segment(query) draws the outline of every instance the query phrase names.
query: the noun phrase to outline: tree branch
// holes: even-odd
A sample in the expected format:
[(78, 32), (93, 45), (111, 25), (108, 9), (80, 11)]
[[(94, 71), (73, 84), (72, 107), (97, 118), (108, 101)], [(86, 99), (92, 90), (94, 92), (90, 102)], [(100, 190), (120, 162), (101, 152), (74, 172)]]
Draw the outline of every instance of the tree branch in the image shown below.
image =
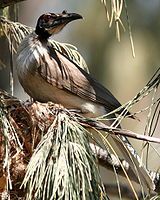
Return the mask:
[(160, 144), (160, 138), (153, 137), (149, 136), (136, 133), (129, 130), (123, 129), (121, 129), (113, 127), (108, 126), (101, 122), (94, 120), (90, 119), (86, 119), (81, 117), (79, 118), (78, 116), (78, 119), (83, 126), (92, 128), (93, 127), (97, 129), (98, 130), (107, 132), (114, 135), (120, 135), (136, 139), (145, 141), (147, 142), (151, 142)]
[(123, 172), (122, 166), (127, 173), (130, 179), (135, 182), (139, 183), (137, 178), (134, 174), (128, 163), (123, 159), (118, 159), (115, 155), (110, 153), (109, 151), (105, 150), (94, 144), (90, 143), (90, 146), (91, 148), (98, 160), (99, 164), (105, 168), (111, 170), (112, 172), (114, 167), (117, 173), (118, 174), (124, 177), (125, 177), (124, 170)]
[[(117, 158), (113, 153), (112, 155), (109, 151), (105, 150), (94, 144), (90, 143), (90, 146), (93, 152), (97, 158), (100, 165), (101, 166), (112, 171), (114, 167), (118, 175), (125, 177), (124, 170), (123, 172), (122, 165), (124, 169), (126, 171), (128, 176), (129, 176), (130, 180), (135, 182), (139, 184), (139, 180), (138, 179), (134, 174), (128, 163), (123, 159)], [(151, 177), (151, 178), (155, 185), (155, 192), (160, 193), (160, 174), (156, 172), (149, 170), (148, 172)]]

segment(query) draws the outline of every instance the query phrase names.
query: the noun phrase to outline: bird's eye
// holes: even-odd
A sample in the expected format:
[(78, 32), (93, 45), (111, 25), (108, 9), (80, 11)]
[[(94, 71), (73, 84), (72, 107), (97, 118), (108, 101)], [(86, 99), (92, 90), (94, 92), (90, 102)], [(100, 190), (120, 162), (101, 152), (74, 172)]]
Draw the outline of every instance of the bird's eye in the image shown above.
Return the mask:
[(48, 22), (51, 18), (52, 20), (52, 16), (50, 15), (45, 15), (43, 19), (45, 23), (46, 22)]

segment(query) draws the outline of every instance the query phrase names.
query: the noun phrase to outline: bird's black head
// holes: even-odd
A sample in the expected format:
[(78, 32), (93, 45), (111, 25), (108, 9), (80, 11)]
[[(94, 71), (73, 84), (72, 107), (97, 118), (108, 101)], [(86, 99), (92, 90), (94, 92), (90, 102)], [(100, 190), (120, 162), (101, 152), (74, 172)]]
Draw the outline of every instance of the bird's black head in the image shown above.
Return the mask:
[(57, 33), (61, 31), (65, 26), (65, 25), (74, 20), (81, 19), (82, 19), (82, 16), (78, 14), (74, 13), (67, 13), (67, 11), (63, 11), (63, 12), (59, 14), (49, 13), (44, 14), (40, 16), (37, 22), (36, 31), (35, 29), (36, 34), (43, 38), (47, 38), (46, 39), (52, 35)]

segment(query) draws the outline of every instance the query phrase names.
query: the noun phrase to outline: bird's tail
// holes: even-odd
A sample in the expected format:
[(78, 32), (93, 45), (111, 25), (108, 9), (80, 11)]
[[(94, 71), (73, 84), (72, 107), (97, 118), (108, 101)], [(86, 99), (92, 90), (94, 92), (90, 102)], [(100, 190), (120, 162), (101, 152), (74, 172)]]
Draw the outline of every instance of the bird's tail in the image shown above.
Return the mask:
[[(137, 178), (140, 184), (144, 187), (146, 187), (151, 190), (154, 190), (154, 184), (149, 174), (149, 172), (146, 167), (142, 164), (141, 160), (138, 154), (132, 145), (129, 141), (125, 136), (119, 135), (110, 134), (108, 138), (107, 138), (112, 148), (118, 156), (118, 157), (122, 158), (121, 157), (126, 161), (127, 161), (130, 167), (130, 168)], [(104, 124), (109, 126), (113, 127), (113, 123), (114, 125), (115, 123), (114, 119), (117, 117), (114, 114), (110, 115), (110, 119), (113, 119), (104, 121), (106, 122), (103, 121)], [(121, 128), (120, 124), (116, 126), (121, 129)]]
[(121, 152), (120, 153), (120, 155), (124, 156), (123, 157), (128, 163), (131, 169), (139, 181), (139, 182), (141, 185), (146, 187), (151, 190), (154, 190), (154, 185), (152, 180), (147, 169), (146, 168), (142, 163), (141, 165), (141, 161), (139, 156), (131, 144), (125, 136), (121, 136), (121, 135), (118, 136), (114, 135), (110, 135), (110, 137), (109, 141), (112, 146), (112, 140), (115, 144), (116, 148), (116, 152)]
[[(114, 153), (119, 157), (117, 158), (121, 158), (128, 162), (129, 166), (133, 173), (135, 175), (134, 180), (137, 179), (142, 186), (149, 189), (153, 191), (155, 186), (151, 177), (150, 176), (149, 170), (143, 165), (140, 158), (138, 154), (135, 150), (134, 148), (126, 137), (121, 135), (113, 134), (109, 134), (107, 138), (106, 136), (106, 132), (104, 135), (108, 142), (106, 143), (107, 142), (103, 142), (103, 145), (108, 143), (108, 144), (110, 147), (110, 149), (114, 150)], [(94, 120), (95, 127), (100, 127), (96, 130), (104, 131), (105, 131), (105, 128), (112, 127), (113, 127), (114, 120), (106, 120), (104, 123), (104, 119), (102, 122), (98, 122), (99, 125), (96, 124)], [(91, 132), (96, 141), (96, 139), (102, 144), (99, 140), (100, 139), (101, 140), (102, 138), (96, 131), (92, 129)], [(113, 114), (110, 119), (115, 119), (115, 115)], [(120, 125), (117, 127), (121, 129)], [(112, 132), (114, 132), (114, 131), (112, 128)], [(104, 141), (104, 137), (103, 140)]]

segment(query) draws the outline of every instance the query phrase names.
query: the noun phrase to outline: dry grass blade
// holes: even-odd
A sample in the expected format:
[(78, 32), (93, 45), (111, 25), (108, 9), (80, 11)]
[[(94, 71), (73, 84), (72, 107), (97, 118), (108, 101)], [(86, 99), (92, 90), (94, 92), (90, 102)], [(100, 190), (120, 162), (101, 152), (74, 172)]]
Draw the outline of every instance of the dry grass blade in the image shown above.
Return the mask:
[(4, 17), (0, 17), (0, 27), (7, 39), (8, 39), (9, 45), (13, 45), (13, 50), (15, 54), (16, 52), (16, 50), (19, 45), (26, 35), (27, 35), (32, 32), (32, 28), (26, 26), (18, 22), (13, 22), (9, 20)]
[[(0, 19), (0, 29), (4, 36), (6, 37), (8, 41), (9, 47), (11, 58), (12, 59), (14, 53), (16, 53), (16, 51), (19, 45), (24, 38), (24, 37), (30, 33), (31, 33), (32, 29), (31, 28), (21, 24), (22, 23), (14, 22), (13, 22), (9, 20), (4, 17), (1, 16)], [(4, 65), (0, 65), (0, 69), (4, 67), (5, 67), (5, 63), (2, 64)], [(13, 65), (13, 61), (11, 59), (11, 66)], [(0, 61), (1, 63), (3, 62), (1, 61)], [(12, 78), (11, 79), (12, 81)]]
[[(156, 89), (157, 95), (158, 93), (158, 92), (160, 81), (160, 68), (158, 68), (158, 69), (155, 73), (151, 79), (141, 91), (131, 100), (117, 109), (111, 112), (106, 115), (102, 116), (96, 119), (100, 120), (104, 120), (108, 118), (109, 118), (110, 115), (114, 113), (117, 113), (117, 111), (122, 111), (120, 115), (117, 117), (112, 126), (115, 127), (117, 127), (120, 123), (126, 116), (130, 117), (134, 116), (133, 117), (141, 111), (136, 112), (133, 114), (128, 115), (127, 113), (134, 107), (134, 105), (143, 100), (143, 98), (144, 98), (151, 94), (151, 92), (155, 90), (156, 87)], [(157, 104), (160, 100), (160, 99), (156, 99), (153, 104)], [(143, 111), (145, 111), (151, 107), (149, 105), (147, 108), (143, 109)]]
[(129, 38), (130, 39), (132, 54), (134, 58), (135, 56), (135, 52), (133, 40), (131, 28), (129, 16), (127, 7), (127, 3), (126, 0), (111, 0), (107, 1), (105, 0), (101, 0), (101, 2), (104, 6), (106, 13), (107, 18), (109, 22), (109, 26), (110, 28), (113, 24), (113, 22), (115, 23), (116, 31), (116, 36), (119, 42), (120, 40), (120, 35), (121, 37), (120, 31), (121, 27), (123, 31), (125, 31), (125, 27), (121, 18), (122, 11), (124, 6), (126, 13), (127, 24), (128, 28)]
[(132, 55), (135, 59), (135, 51), (133, 39), (131, 27), (129, 16), (128, 9), (127, 8), (127, 4), (126, 0), (124, 0), (124, 2), (126, 14), (127, 21), (128, 27), (129, 36), (131, 45)]
[(159, 200), (160, 199), (160, 195), (156, 195), (149, 200)]
[(79, 200), (83, 199), (98, 200), (102, 197), (101, 199), (106, 199), (106, 198), (100, 178), (99, 172), (97, 168), (93, 154), (90, 148), (88, 140), (84, 129), (75, 121), (69, 117), (66, 113), (62, 112), (58, 112), (53, 122), (50, 126), (38, 145), (33, 155), (27, 168), (27, 171), (23, 183), (24, 186), (28, 188), (27, 199), (39, 199), (43, 200), (50, 199), (62, 199)]
[(101, 0), (102, 4), (104, 5), (108, 21), (109, 21), (109, 27), (111, 27), (113, 23), (113, 21), (115, 22), (116, 26), (116, 35), (119, 42), (120, 40), (120, 25), (124, 31), (125, 30), (124, 26), (121, 20), (121, 15), (123, 7), (123, 2), (124, 4), (123, 0), (112, 0), (108, 1), (104, 0)]
[[(10, 98), (7, 93), (3, 92), (0, 91), (0, 139), (2, 144), (3, 144), (0, 148), (1, 155), (0, 156), (0, 160), (3, 160), (3, 166), (0, 166), (0, 171), (3, 171), (4, 183), (3, 182), (5, 189), (6, 187), (6, 194), (9, 195), (9, 192), (12, 188), (12, 183), (10, 170), (11, 162), (11, 156), (12, 148), (15, 148), (15, 154), (21, 151), (22, 149), (22, 145), (17, 134), (17, 132), (14, 127), (11, 120), (12, 120), (12, 117), (8, 115), (8, 111), (7, 108), (10, 103), (9, 100)], [(13, 98), (12, 103), (14, 103), (14, 99)], [(15, 98), (15, 103), (17, 103), (16, 99)]]
[[(105, 135), (99, 131), (97, 129), (96, 131), (97, 133), (103, 142), (103, 143), (107, 150), (108, 146), (110, 149), (116, 157), (118, 160), (125, 175), (129, 185), (131, 188), (131, 189), (133, 192), (135, 199), (138, 200), (138, 196), (136, 191), (134, 187), (130, 178), (129, 177), (127, 172), (119, 159), (118, 155), (114, 148), (110, 143), (107, 138), (107, 132)], [(117, 181), (117, 185), (119, 184)], [(115, 178), (118, 179), (118, 177)], [(120, 197), (122, 195), (118, 196)], [(118, 192), (120, 193), (120, 191)]]

